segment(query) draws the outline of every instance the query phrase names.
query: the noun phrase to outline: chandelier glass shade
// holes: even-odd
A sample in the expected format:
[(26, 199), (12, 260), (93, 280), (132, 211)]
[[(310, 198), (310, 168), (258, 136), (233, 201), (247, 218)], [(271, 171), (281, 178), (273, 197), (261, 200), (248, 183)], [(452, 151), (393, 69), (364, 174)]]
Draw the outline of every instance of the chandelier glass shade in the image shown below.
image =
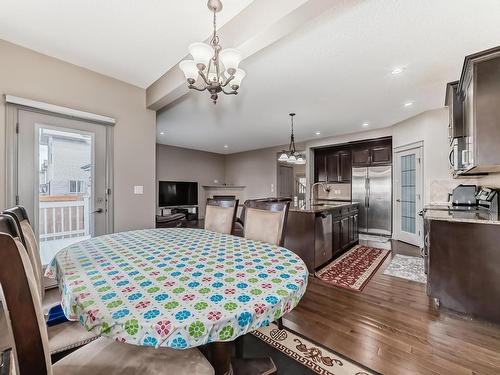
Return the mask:
[(293, 128), (294, 124), (293, 120), (296, 113), (290, 113), (289, 115), (291, 119), (291, 133), (289, 146), (288, 150), (283, 150), (279, 157), (278, 156), (278, 161), (282, 162), (286, 162), (292, 164), (296, 164), (301, 165), (306, 164), (305, 157), (301, 154), (296, 151), (294, 136), (294, 130)]
[(237, 95), (242, 81), (246, 75), (245, 71), (239, 68), (242, 57), (241, 52), (233, 48), (222, 49), (217, 33), (216, 24), (216, 14), (222, 10), (222, 4), (220, 0), (209, 0), (207, 4), (208, 8), (213, 12), (213, 34), (209, 44), (201, 42), (191, 43), (188, 49), (193, 60), (184, 60), (180, 62), (179, 67), (183, 72), (188, 84), (188, 88), (198, 91), (208, 91), (214, 104), (216, 104), (220, 93), (227, 95)]

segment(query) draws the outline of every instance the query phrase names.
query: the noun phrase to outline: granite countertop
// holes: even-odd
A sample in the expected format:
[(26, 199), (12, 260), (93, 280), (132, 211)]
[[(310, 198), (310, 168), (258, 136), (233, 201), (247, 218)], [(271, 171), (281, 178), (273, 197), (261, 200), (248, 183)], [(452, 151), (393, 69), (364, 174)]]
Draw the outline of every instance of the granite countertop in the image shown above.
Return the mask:
[(424, 209), (424, 219), (454, 222), (476, 223), (500, 225), (500, 216), (496, 213), (492, 213), (485, 209), (481, 209), (462, 207), (458, 208), (444, 205), (440, 205), (438, 206), (426, 206)]
[(313, 202), (305, 201), (299, 201), (297, 205), (291, 204), (289, 210), (293, 212), (319, 213), (320, 212), (327, 211), (344, 207), (349, 207), (353, 205), (357, 205), (357, 202), (339, 201), (318, 200)]

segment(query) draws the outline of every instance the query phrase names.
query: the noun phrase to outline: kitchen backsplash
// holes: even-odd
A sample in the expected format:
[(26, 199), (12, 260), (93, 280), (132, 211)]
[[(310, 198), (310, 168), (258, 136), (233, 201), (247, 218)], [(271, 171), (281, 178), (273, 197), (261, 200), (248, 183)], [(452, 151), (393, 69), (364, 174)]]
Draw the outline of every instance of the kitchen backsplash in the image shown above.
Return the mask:
[(315, 198), (320, 199), (338, 200), (351, 201), (351, 184), (343, 183), (329, 183), (324, 185), (329, 187), (329, 191), (325, 191), (319, 184), (315, 186), (316, 191), (315, 192)]
[(500, 189), (500, 174), (492, 174), (487, 176), (468, 178), (463, 178), (448, 180), (435, 180), (431, 182), (430, 187), (430, 204), (448, 202), (448, 194), (457, 186), (461, 184), (465, 185), (469, 184), (488, 187)]

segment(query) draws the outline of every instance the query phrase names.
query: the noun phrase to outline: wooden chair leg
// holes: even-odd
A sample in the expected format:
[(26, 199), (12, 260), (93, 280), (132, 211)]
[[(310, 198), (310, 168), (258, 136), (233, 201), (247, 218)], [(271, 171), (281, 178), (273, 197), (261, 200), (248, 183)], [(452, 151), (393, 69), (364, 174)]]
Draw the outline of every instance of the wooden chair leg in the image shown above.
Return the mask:
[(235, 341), (235, 357), (239, 359), (243, 358), (244, 352), (244, 336), (239, 336)]
[(283, 330), (284, 328), (282, 319), (280, 316), (280, 318), (276, 320), (276, 321), (278, 328), (278, 329)]

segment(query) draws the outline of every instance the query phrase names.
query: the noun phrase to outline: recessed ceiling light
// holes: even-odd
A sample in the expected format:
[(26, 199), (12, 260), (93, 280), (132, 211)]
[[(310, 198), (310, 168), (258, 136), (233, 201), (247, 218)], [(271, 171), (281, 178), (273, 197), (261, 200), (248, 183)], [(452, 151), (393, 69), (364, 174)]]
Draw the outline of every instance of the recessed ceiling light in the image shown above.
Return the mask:
[(367, 122), (365, 122), (361, 124), (363, 125), (361, 126), (365, 127), (369, 126), (369, 123)]
[(409, 107), (413, 106), (414, 102), (413, 101), (409, 101), (404, 103), (404, 107)]
[(394, 75), (396, 75), (400, 74), (404, 71), (404, 67), (396, 67), (392, 69), (391, 73)]
[(228, 149), (228, 145), (226, 145), (222, 146), (226, 149)]
[(164, 135), (165, 134), (162, 130), (160, 133), (160, 135)]
[(315, 134), (316, 135), (318, 136), (322, 134), (321, 133), (320, 131), (316, 131)]

